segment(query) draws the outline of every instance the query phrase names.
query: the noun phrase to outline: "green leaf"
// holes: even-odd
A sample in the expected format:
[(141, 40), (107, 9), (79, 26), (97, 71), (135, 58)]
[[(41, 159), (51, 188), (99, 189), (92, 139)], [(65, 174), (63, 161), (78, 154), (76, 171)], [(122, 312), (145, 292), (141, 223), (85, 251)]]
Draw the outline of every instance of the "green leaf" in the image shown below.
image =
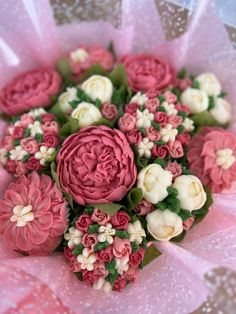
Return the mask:
[(35, 121), (41, 122), (42, 118), (41, 120), (41, 116), (37, 116), (36, 118), (35, 116)]
[(184, 238), (186, 234), (186, 230), (183, 230), (182, 233), (171, 239), (169, 240), (172, 242), (181, 242)]
[(120, 230), (116, 230), (116, 231), (115, 235), (120, 238), (124, 239), (128, 239), (129, 237), (129, 233), (126, 231)]
[(181, 209), (178, 214), (181, 218), (183, 222), (184, 221), (185, 221), (190, 218), (193, 217), (193, 216), (190, 211), (182, 209)]
[(13, 145), (16, 146), (20, 145), (20, 141), (21, 142), (19, 139), (15, 139), (13, 142)]
[(181, 116), (183, 120), (185, 119), (187, 115), (186, 112), (182, 111), (180, 111), (176, 114), (180, 116)]
[(103, 117), (100, 119), (100, 120), (92, 124), (96, 126), (103, 125), (105, 125), (111, 128), (113, 128), (114, 124), (114, 121), (110, 121)]
[(88, 205), (94, 208), (96, 208), (102, 211), (103, 212), (108, 214), (112, 216), (116, 214), (118, 210), (119, 210), (124, 207), (122, 204), (112, 203), (108, 203), (110, 204), (100, 204)]
[(96, 64), (92, 65), (88, 70), (86, 70), (83, 76), (82, 81), (83, 81), (94, 75), (108, 76), (107, 75), (107, 73), (100, 64)]
[(68, 119), (65, 113), (61, 110), (59, 102), (57, 102), (50, 108), (49, 112), (55, 115), (59, 122), (63, 124), (67, 122)]
[(217, 97), (224, 98), (227, 96), (227, 92), (223, 91), (219, 94), (219, 96)]
[(113, 92), (112, 98), (111, 102), (113, 103), (111, 104), (114, 104), (118, 106), (126, 104), (126, 92), (127, 90), (125, 86), (123, 85), (122, 85), (117, 89), (115, 88)]
[(210, 110), (214, 108), (215, 107), (215, 103), (214, 98), (213, 96), (210, 96), (208, 97), (209, 101), (208, 110)]
[(109, 271), (109, 273), (113, 275), (116, 274), (116, 262), (114, 258), (110, 263), (105, 263), (105, 269)]
[(63, 78), (65, 80), (69, 79), (71, 77), (72, 73), (71, 67), (69, 62), (67, 58), (63, 58), (58, 61), (60, 62), (58, 62), (56, 67), (58, 71)]
[(160, 123), (158, 123), (154, 121), (152, 121), (152, 127), (156, 129), (158, 131), (159, 131), (161, 127)]
[(74, 133), (78, 131), (78, 125), (79, 121), (77, 119), (73, 118), (69, 118), (69, 121), (65, 124), (64, 124), (60, 130), (60, 137), (64, 139), (65, 138)]
[(118, 64), (112, 71), (108, 76), (112, 82), (114, 86), (118, 87), (118, 88), (122, 85), (128, 88), (128, 81), (125, 68), (123, 64)]
[(158, 164), (163, 168), (165, 168), (166, 164), (166, 162), (163, 158), (159, 157), (156, 159), (155, 159), (153, 163)]
[(137, 252), (140, 248), (140, 246), (134, 241), (132, 241), (131, 244), (132, 249), (132, 253), (133, 253)]
[(30, 157), (30, 154), (28, 154), (24, 156), (22, 160), (23, 163), (27, 162)]
[(143, 128), (140, 128), (138, 129), (140, 133), (144, 136), (145, 136), (147, 131), (146, 130), (146, 129), (142, 127)]
[(11, 120), (13, 124), (17, 122), (17, 120), (18, 122), (20, 118), (18, 117), (20, 116), (13, 116), (11, 119)]
[(24, 138), (26, 138), (30, 136), (31, 132), (29, 128), (26, 128), (24, 132)]
[(177, 128), (179, 134), (183, 133), (185, 129), (185, 127), (184, 126), (180, 124)]
[(83, 276), (81, 272), (76, 272), (73, 274), (75, 274), (77, 278), (81, 281), (83, 281)]
[(43, 135), (38, 133), (35, 135), (36, 142), (37, 141), (39, 143), (41, 143), (43, 139)]
[(108, 46), (107, 50), (111, 52), (114, 57), (116, 57), (116, 55), (114, 47), (113, 42), (111, 41)]
[(179, 99), (181, 94), (181, 90), (175, 87), (171, 89), (171, 92), (175, 95), (177, 95), (175, 96)]
[(84, 209), (84, 212), (87, 214), (92, 215), (94, 208), (90, 206), (86, 206)]
[(81, 254), (83, 250), (83, 246), (80, 242), (73, 250), (72, 252), (74, 256), (75, 254), (77, 256)]
[(159, 99), (161, 103), (165, 101), (166, 101), (166, 99), (163, 95), (159, 95), (157, 98)]
[(186, 75), (186, 70), (187, 69), (183, 68), (182, 69), (181, 68), (177, 74), (177, 77), (180, 79), (184, 79)]
[(167, 143), (165, 141), (161, 140), (159, 141), (154, 141), (154, 144), (160, 146), (164, 145)]
[(98, 230), (100, 226), (99, 224), (93, 224), (89, 226), (88, 231), (89, 234), (98, 233)]
[(110, 282), (112, 286), (113, 286), (118, 276), (118, 273), (116, 269), (115, 272), (113, 274), (109, 273), (109, 274), (105, 279), (109, 282)]
[(158, 109), (159, 112), (166, 112), (166, 110), (164, 106), (159, 106)]
[(107, 241), (103, 242), (98, 242), (94, 247), (94, 251), (96, 252), (106, 248), (110, 245)]
[(69, 102), (69, 106), (70, 105), (72, 109), (76, 109), (79, 103), (79, 101), (77, 100), (73, 100)]
[(95, 104), (94, 105), (100, 110), (102, 104), (101, 100), (97, 98), (95, 101)]
[(221, 126), (219, 122), (216, 121), (208, 111), (204, 111), (202, 112), (192, 116), (191, 118), (194, 122), (195, 125), (200, 126)]
[(162, 254), (161, 253), (155, 246), (151, 246), (147, 248), (146, 247), (144, 258), (142, 263), (143, 267), (147, 266), (150, 263)]
[(158, 203), (154, 205), (157, 209), (164, 210), (168, 207), (167, 206), (165, 202), (163, 201), (159, 202)]
[(177, 189), (170, 186), (168, 187), (167, 188), (168, 195), (170, 195), (177, 196), (178, 194), (178, 190)]
[(196, 80), (194, 80), (192, 84), (192, 88), (199, 89), (200, 89), (200, 83)]
[(126, 200), (127, 206), (126, 206), (128, 211), (130, 211), (135, 208), (142, 199), (143, 197), (143, 192), (141, 188), (133, 188), (128, 194), (126, 197)]
[(90, 103), (94, 103), (94, 102), (91, 98), (91, 97), (86, 94), (85, 91), (84, 91), (81, 89), (77, 87), (77, 96), (79, 100), (79, 102), (83, 102), (82, 101)]

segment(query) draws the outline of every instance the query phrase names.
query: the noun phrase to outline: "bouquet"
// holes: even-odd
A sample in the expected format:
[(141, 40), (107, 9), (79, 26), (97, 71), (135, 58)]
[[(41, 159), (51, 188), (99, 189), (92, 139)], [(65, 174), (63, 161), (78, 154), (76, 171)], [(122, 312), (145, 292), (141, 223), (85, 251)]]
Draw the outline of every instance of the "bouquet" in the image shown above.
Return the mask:
[(119, 292), (129, 285), (131, 290), (136, 279), (142, 275), (142, 268), (151, 267), (151, 262), (162, 258), (163, 246), (168, 252), (168, 243), (181, 243), (193, 231), (198, 238), (197, 224), (203, 224), (208, 215), (212, 215), (213, 198), (211, 193), (225, 193), (233, 188), (236, 177), (236, 136), (229, 128), (232, 115), (232, 109), (227, 88), (221, 78), (207, 67), (201, 73), (189, 68), (187, 63), (177, 68), (173, 59), (153, 52), (151, 48), (144, 53), (118, 53), (113, 41), (106, 47), (99, 42), (92, 44), (81, 42), (73, 49), (61, 55), (53, 66), (35, 67), (15, 75), (0, 90), (0, 109), (2, 113), (3, 129), (0, 147), (0, 161), (3, 173), (9, 183), (4, 189), (0, 203), (0, 230), (1, 240), (4, 244), (3, 250), (16, 252), (28, 260), (39, 257), (48, 258), (53, 254), (59, 254), (66, 266), (66, 271), (82, 282), (86, 292), (90, 289)]

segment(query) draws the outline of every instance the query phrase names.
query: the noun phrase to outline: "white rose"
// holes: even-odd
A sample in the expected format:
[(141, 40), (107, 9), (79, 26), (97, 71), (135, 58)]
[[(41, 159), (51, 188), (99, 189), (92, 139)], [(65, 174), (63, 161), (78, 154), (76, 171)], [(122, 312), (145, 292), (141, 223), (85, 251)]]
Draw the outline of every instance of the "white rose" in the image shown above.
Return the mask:
[(101, 113), (97, 107), (90, 103), (85, 102), (81, 102), (77, 107), (76, 110), (75, 108), (71, 114), (72, 119), (73, 118), (78, 119), (78, 126), (79, 128), (83, 128), (91, 125), (94, 123), (99, 121), (102, 117)]
[(196, 77), (196, 81), (198, 81), (200, 86), (200, 89), (206, 92), (208, 96), (218, 96), (221, 92), (221, 84), (213, 73), (204, 73)]
[(204, 111), (208, 109), (209, 104), (209, 100), (207, 95), (205, 91), (200, 90), (192, 88), (187, 88), (181, 95), (181, 102), (189, 106), (191, 114), (196, 114)]
[(210, 110), (210, 114), (212, 115), (215, 120), (221, 124), (225, 124), (229, 122), (231, 118), (231, 106), (227, 101), (222, 98), (218, 97), (219, 98), (215, 98), (215, 106), (214, 108)]
[(141, 188), (143, 192), (143, 195), (144, 199), (153, 204), (155, 204), (161, 201), (168, 196), (167, 187), (171, 185), (172, 181), (172, 174), (168, 171), (164, 170), (160, 165), (156, 164), (151, 164), (146, 167), (142, 169), (138, 175), (137, 187)]
[(81, 62), (81, 63), (85, 61), (88, 57), (89, 55), (87, 51), (84, 49), (80, 48), (75, 50), (70, 53), (70, 58), (75, 62)]
[(163, 241), (168, 241), (172, 238), (180, 234), (183, 230), (183, 225), (182, 220), (177, 214), (173, 212), (168, 209), (162, 210), (158, 209), (148, 214), (146, 218), (147, 224), (147, 228), (149, 232), (156, 240)]
[(71, 87), (66, 89), (66, 92), (63, 93), (59, 96), (58, 101), (59, 106), (62, 111), (62, 112), (67, 113), (71, 113), (73, 109), (72, 108), (70, 104), (71, 101), (77, 100), (77, 89), (75, 87)]
[(197, 177), (193, 175), (182, 175), (178, 177), (177, 177), (173, 185), (173, 187), (177, 189), (178, 193), (177, 198), (179, 199), (180, 203), (180, 207), (183, 209), (191, 211), (201, 209), (205, 203), (207, 198), (201, 182), (198, 177)]
[(88, 96), (90, 96), (92, 100), (94, 100), (99, 99), (102, 103), (109, 102), (110, 102), (112, 97), (113, 91), (113, 86), (111, 80), (106, 77), (99, 75), (94, 75), (90, 77), (90, 78), (83, 82), (82, 87), (81, 85), (82, 90), (84, 90)]

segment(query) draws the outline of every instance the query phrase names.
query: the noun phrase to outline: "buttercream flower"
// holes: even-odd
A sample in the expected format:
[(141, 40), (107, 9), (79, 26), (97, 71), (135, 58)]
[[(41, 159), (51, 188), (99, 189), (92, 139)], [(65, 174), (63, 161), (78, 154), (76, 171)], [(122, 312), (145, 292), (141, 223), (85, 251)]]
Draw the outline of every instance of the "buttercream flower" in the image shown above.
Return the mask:
[(51, 97), (59, 92), (61, 84), (61, 79), (59, 75), (56, 71), (51, 69), (41, 68), (26, 72), (18, 76), (11, 81), (1, 90), (0, 95), (0, 109), (4, 112), (9, 115), (15, 115), (30, 109), (38, 107), (48, 107), (51, 103)]
[(108, 103), (104, 103), (101, 108), (101, 112), (104, 117), (109, 120), (113, 120), (117, 118), (118, 116), (118, 110), (116, 106), (112, 104)]
[(121, 259), (117, 258), (115, 259), (116, 263), (116, 267), (118, 274), (122, 275), (122, 274), (128, 270), (129, 266), (129, 258), (128, 256), (126, 257)]
[(154, 146), (154, 143), (150, 141), (149, 140), (147, 137), (145, 138), (139, 143), (137, 147), (138, 153), (140, 157), (150, 158), (151, 156), (151, 151)]
[(210, 113), (216, 121), (223, 125), (227, 123), (231, 120), (231, 113), (232, 115), (231, 105), (225, 99), (218, 97), (214, 99), (215, 107), (209, 111)]
[(132, 248), (129, 240), (127, 239), (122, 239), (118, 237), (116, 237), (114, 238), (113, 247), (113, 253), (116, 258), (118, 258), (122, 259), (127, 257), (131, 254)]
[(28, 129), (29, 127), (30, 133), (30, 134), (33, 138), (34, 136), (35, 138), (36, 134), (43, 134), (43, 129), (42, 131), (41, 123), (39, 121), (35, 121), (33, 124), (29, 124)]
[(114, 243), (113, 242), (113, 237), (115, 234), (115, 229), (112, 228), (112, 224), (110, 223), (108, 223), (104, 226), (100, 226), (98, 232), (99, 232), (98, 239), (99, 242), (108, 242), (110, 244)]
[(116, 280), (113, 287), (114, 290), (119, 292), (126, 287), (127, 282), (126, 278), (125, 278), (121, 276), (119, 276)]
[(160, 165), (156, 164), (151, 164), (141, 170), (138, 175), (137, 187), (141, 188), (143, 192), (143, 196), (145, 200), (153, 204), (155, 204), (163, 200), (168, 195), (167, 188), (169, 186), (172, 184), (172, 175), (169, 171), (165, 171)]
[(119, 128), (122, 132), (126, 132), (131, 131), (135, 128), (136, 120), (136, 118), (132, 115), (130, 113), (126, 113), (119, 119), (118, 124)]
[(130, 257), (129, 258), (129, 265), (133, 268), (137, 268), (144, 258), (145, 250), (142, 248), (140, 248), (137, 252), (131, 253)]
[(163, 95), (168, 103), (175, 103), (177, 99), (176, 95), (169, 91), (166, 91)]
[(71, 117), (77, 119), (78, 121), (78, 126), (79, 128), (83, 128), (89, 126), (98, 121), (101, 120), (102, 116), (102, 115), (99, 109), (94, 105), (90, 103), (85, 102), (81, 102), (73, 111), (71, 114)]
[(195, 79), (199, 84), (200, 89), (207, 93), (208, 96), (218, 96), (221, 92), (221, 85), (219, 81), (213, 73), (202, 73), (202, 74), (196, 77)]
[(180, 165), (176, 162), (168, 162), (165, 168), (165, 170), (170, 171), (173, 176), (174, 177), (171, 179), (175, 180), (180, 174), (181, 176), (182, 170), (182, 169)]
[(0, 163), (4, 166), (5, 166), (8, 160), (7, 156), (6, 158), (7, 150), (5, 148), (1, 148), (0, 151)]
[(82, 242), (81, 242), (84, 247), (87, 248), (93, 249), (94, 245), (98, 243), (97, 234), (87, 234), (87, 233), (83, 235)]
[(73, 109), (70, 103), (73, 101), (78, 100), (77, 94), (77, 90), (76, 87), (67, 87), (66, 91), (60, 95), (57, 102), (58, 102), (59, 108), (60, 108), (62, 112), (67, 113), (71, 113)]
[(91, 215), (85, 214), (83, 214), (77, 219), (76, 224), (76, 228), (82, 232), (87, 232), (90, 224), (92, 224), (92, 220), (90, 216)]
[(92, 271), (94, 268), (94, 264), (96, 261), (96, 255), (92, 253), (90, 253), (90, 250), (86, 248), (84, 248), (81, 254), (77, 256), (77, 260), (80, 264), (81, 262), (81, 269), (84, 270)]
[(65, 140), (58, 155), (58, 164), (57, 171), (61, 185), (64, 190), (72, 195), (75, 201), (82, 205), (86, 204), (107, 203), (121, 200), (133, 186), (136, 180), (137, 172), (134, 162), (134, 155), (124, 134), (118, 130), (109, 128), (105, 126), (96, 126), (83, 129), (79, 132), (72, 135)]
[(124, 56), (120, 61), (124, 64), (128, 78), (128, 82), (132, 90), (137, 92), (141, 91), (145, 93), (151, 90), (155, 91), (155, 95), (153, 97), (157, 95), (159, 91), (167, 87), (172, 83), (174, 77), (173, 72), (168, 63), (159, 59), (159, 58), (153, 55), (141, 54), (139, 55), (134, 55)]
[(44, 112), (46, 113), (42, 115), (41, 118), (42, 123), (51, 122), (55, 119), (54, 115), (51, 113)]
[(111, 222), (114, 227), (119, 230), (126, 230), (128, 226), (130, 219), (129, 215), (124, 211), (121, 210), (116, 213), (116, 214), (111, 217)]
[(51, 121), (53, 122), (46, 122), (46, 123), (42, 125), (42, 128), (43, 132), (48, 133), (54, 133), (58, 134), (59, 130), (59, 126), (57, 122), (55, 121)]
[(55, 248), (58, 244), (67, 226), (66, 217), (66, 204), (61, 192), (53, 182), (49, 176), (43, 175), (34, 172), (27, 176), (21, 176), (14, 182), (10, 184), (5, 193), (4, 199), (0, 201), (0, 232), (8, 248), (31, 254), (35, 253), (40, 254), (47, 253)]
[(219, 128), (204, 128), (195, 136), (194, 136), (189, 145), (189, 150), (187, 154), (190, 170), (199, 177), (203, 184), (210, 186), (213, 192), (220, 192), (224, 189), (230, 188), (231, 184), (236, 178), (236, 138), (234, 134)]
[(50, 160), (53, 160), (55, 155), (56, 149), (53, 147), (41, 146), (39, 151), (35, 153), (35, 158), (40, 160), (40, 164), (43, 166), (46, 165), (47, 162), (50, 162)]
[(150, 203), (143, 199), (139, 202), (139, 204), (132, 210), (138, 215), (142, 216), (146, 216), (149, 213), (155, 209), (155, 207)]
[(160, 130), (161, 139), (166, 142), (174, 142), (175, 140), (176, 135), (177, 137), (178, 131), (178, 130), (173, 128), (171, 124), (168, 123), (167, 125)]
[(154, 119), (154, 114), (150, 112), (146, 109), (143, 111), (137, 110), (136, 116), (137, 118), (136, 123), (136, 127), (139, 128), (147, 128), (151, 126), (151, 123)]
[(108, 247), (97, 252), (96, 251), (97, 260), (104, 263), (110, 263), (112, 260), (114, 256), (112, 251), (112, 247), (111, 245), (109, 246)]
[(92, 76), (82, 83), (81, 87), (82, 91), (83, 89), (87, 95), (94, 101), (98, 99), (103, 103), (107, 102), (111, 102), (111, 100), (113, 92), (113, 87), (112, 83), (110, 79), (104, 76), (98, 75), (94, 75)]
[(129, 282), (134, 282), (136, 279), (138, 275), (138, 270), (139, 272), (138, 268), (130, 267), (129, 268), (125, 274), (124, 275), (126, 280), (131, 281)]
[(71, 248), (75, 247), (78, 244), (82, 242), (82, 232), (80, 230), (73, 228), (75, 227), (70, 227), (72, 228), (69, 228), (67, 233), (64, 236), (65, 240), (68, 241), (68, 247)]
[(31, 113), (30, 111), (29, 113), (28, 113), (21, 115), (20, 119), (20, 123), (23, 128), (27, 128), (30, 123), (31, 125), (34, 121), (34, 118)]
[(40, 170), (42, 166), (40, 164), (39, 160), (37, 159), (33, 156), (31, 156), (27, 161), (25, 164), (25, 167), (30, 171), (36, 171)]
[(139, 107), (140, 106), (136, 103), (134, 103), (130, 102), (127, 106), (126, 104), (125, 111), (125, 113), (128, 113), (134, 116), (135, 118), (136, 116), (136, 112)]
[(181, 142), (177, 140), (173, 141), (175, 142), (169, 142), (166, 146), (167, 149), (169, 154), (172, 158), (181, 158), (184, 154), (184, 152)]
[(86, 284), (90, 285), (93, 284), (98, 281), (99, 277), (99, 276), (94, 274), (94, 271), (91, 271), (84, 269), (81, 270), (83, 280)]
[(107, 269), (106, 271), (105, 264), (98, 261), (97, 260), (94, 264), (94, 271), (93, 269), (94, 275), (104, 278), (108, 276), (107, 275), (109, 274), (109, 272)]
[(135, 129), (129, 131), (125, 134), (127, 139), (130, 144), (134, 144), (136, 146), (140, 143), (142, 139), (142, 135), (139, 131), (139, 130), (135, 128)]
[(157, 157), (165, 158), (169, 153), (169, 148), (168, 150), (167, 145), (160, 145), (162, 146), (155, 145), (152, 150), (152, 156), (156, 158)]
[(161, 103), (161, 107), (162, 105), (165, 109), (167, 116), (176, 115), (177, 113), (177, 109), (176, 109), (174, 104), (170, 104), (166, 101), (165, 101)]
[(162, 210), (157, 209), (149, 214), (148, 214), (146, 218), (147, 222), (147, 228), (149, 232), (154, 238), (155, 239), (161, 241), (168, 241), (172, 238), (180, 234), (183, 230), (182, 220), (177, 214), (173, 212), (168, 209)]
[(51, 147), (55, 147), (53, 148), (57, 147), (60, 141), (58, 136), (57, 134), (53, 132), (54, 133), (45, 133), (43, 136), (43, 141), (41, 145), (44, 146)]
[(106, 292), (108, 292), (112, 290), (112, 286), (110, 282), (107, 281), (103, 278), (99, 278), (98, 281), (94, 282), (93, 285), (93, 289), (98, 290), (102, 290)]
[(182, 145), (186, 146), (190, 143), (191, 137), (189, 133), (187, 132), (185, 132), (181, 134), (178, 134), (176, 138)]
[(179, 199), (181, 208), (190, 211), (197, 210), (203, 207), (205, 203), (207, 198), (201, 182), (198, 177), (191, 175), (181, 175), (175, 179), (173, 186), (178, 192), (177, 198)]
[(139, 220), (138, 220), (133, 223), (129, 223), (128, 226), (127, 230), (129, 234), (129, 239), (132, 243), (134, 240), (137, 244), (141, 244), (143, 240), (143, 236), (144, 238), (146, 235), (145, 230), (143, 229), (141, 224)]
[[(182, 120), (183, 120), (181, 116), (176, 115), (172, 115), (168, 117), (168, 124), (171, 124), (173, 128), (177, 128), (182, 122), (183, 125)], [(188, 119), (187, 117), (186, 119)]]
[(208, 96), (205, 91), (197, 89), (192, 88), (188, 88), (180, 95), (181, 102), (189, 106), (191, 115), (192, 114), (197, 114), (202, 112), (208, 109), (209, 103)]
[(194, 218), (192, 217), (188, 218), (187, 220), (183, 221), (183, 229), (185, 230), (189, 230), (193, 224), (194, 222)]
[(22, 160), (26, 155), (27, 157), (28, 153), (26, 150), (25, 151), (21, 145), (16, 146), (13, 150), (10, 151), (10, 159), (13, 160)]
[(167, 114), (164, 112), (156, 112), (154, 116), (154, 118), (155, 122), (160, 123), (163, 125), (165, 125), (167, 122)]
[(187, 116), (182, 123), (183, 127), (184, 125), (185, 130), (189, 131), (189, 132), (193, 131), (195, 127), (194, 128), (194, 123), (192, 119), (189, 119)]
[(91, 220), (101, 225), (105, 225), (110, 221), (111, 217), (111, 216), (106, 213), (101, 211), (101, 210), (95, 208), (91, 217)]
[(139, 92), (137, 93), (131, 98), (130, 103), (135, 103), (139, 105), (139, 106), (143, 106), (144, 105), (147, 100), (148, 102), (148, 98), (146, 94), (141, 94), (143, 93)]
[(155, 98), (150, 98), (152, 99), (148, 99), (145, 103), (144, 106), (149, 112), (154, 113), (155, 113), (160, 103), (159, 99)]
[(13, 134), (12, 135), (14, 139), (19, 139), (23, 137), (24, 135), (24, 131), (25, 131), (23, 127), (17, 126), (16, 125), (13, 131)]
[(41, 117), (42, 116), (46, 114), (47, 113), (45, 109), (41, 108), (36, 108), (38, 109), (33, 109), (28, 112), (28, 115), (33, 117), (34, 118), (35, 118), (39, 116)]
[(161, 135), (159, 131), (158, 131), (154, 128), (153, 127), (149, 127), (147, 130), (147, 136), (150, 141), (159, 141), (161, 139)]
[(31, 154), (35, 154), (38, 150), (39, 148), (38, 144), (36, 140), (30, 137), (29, 138), (25, 138), (21, 140), (21, 145), (24, 150)]

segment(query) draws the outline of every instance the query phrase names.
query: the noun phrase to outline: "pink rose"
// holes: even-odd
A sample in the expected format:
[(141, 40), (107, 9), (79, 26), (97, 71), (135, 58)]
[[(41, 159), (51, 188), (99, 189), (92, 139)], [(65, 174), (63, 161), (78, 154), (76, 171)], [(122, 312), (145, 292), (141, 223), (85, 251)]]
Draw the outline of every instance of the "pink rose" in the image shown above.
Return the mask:
[(16, 115), (20, 113), (33, 108), (42, 107), (46, 107), (50, 106), (51, 102), (51, 97), (56, 94), (59, 93), (61, 84), (61, 79), (59, 75), (55, 70), (51, 69), (42, 68), (26, 72), (18, 76), (11, 81), (1, 90), (0, 95), (0, 109), (4, 112), (9, 115)]
[(125, 109), (125, 113), (128, 113), (134, 116), (135, 117), (136, 117), (136, 113), (139, 107), (139, 106), (138, 104), (133, 102), (134, 103), (129, 103), (131, 104), (126, 105)]
[(187, 132), (183, 132), (185, 133), (179, 134), (177, 135), (176, 139), (181, 142), (182, 145), (187, 146), (188, 146), (189, 142), (190, 144), (191, 137), (189, 133)]
[(163, 95), (168, 103), (172, 103), (172, 104), (176, 102), (177, 98), (175, 94), (171, 93), (170, 91), (166, 91)]
[(115, 257), (119, 258), (123, 258), (127, 257), (131, 254), (132, 250), (132, 248), (129, 240), (127, 239), (122, 239), (116, 236), (113, 242), (113, 253)]
[(14, 139), (20, 139), (24, 137), (24, 131), (25, 131), (23, 127), (17, 126), (15, 126), (13, 131), (13, 135), (12, 135)]
[(129, 269), (125, 272), (124, 276), (126, 280), (130, 282), (134, 282), (136, 279), (138, 275), (139, 270), (137, 269), (139, 268), (129, 267)]
[(33, 156), (31, 156), (25, 164), (26, 168), (30, 171), (36, 171), (40, 170), (42, 166), (40, 164), (39, 159), (37, 159)]
[(16, 162), (12, 160), (8, 159), (7, 163), (5, 167), (7, 171), (11, 173), (15, 173), (16, 169)]
[(105, 264), (99, 261), (96, 261), (94, 264), (94, 268), (93, 272), (95, 276), (98, 276), (104, 278), (110, 273), (105, 269)]
[(167, 114), (164, 112), (156, 112), (154, 116), (154, 118), (155, 122), (160, 123), (162, 124), (160, 125), (165, 125), (167, 122)]
[(136, 147), (140, 143), (142, 139), (142, 134), (138, 131), (139, 130), (135, 128), (135, 129), (132, 130), (127, 132), (126, 135), (126, 137), (129, 143), (135, 145)]
[(147, 136), (150, 141), (159, 141), (161, 139), (161, 135), (159, 131), (158, 131), (154, 128), (153, 127), (149, 127), (147, 130)]
[(5, 135), (7, 136), (4, 136), (1, 142), (1, 146), (5, 148), (5, 149), (9, 151), (13, 149), (14, 147), (13, 141), (13, 137), (9, 135)]
[(155, 207), (150, 203), (143, 199), (142, 199), (140, 203), (133, 209), (136, 214), (137, 212), (137, 215), (144, 216), (145, 216), (154, 210), (155, 210)]
[(194, 222), (194, 219), (195, 218), (191, 217), (189, 218), (183, 222), (183, 226), (184, 230), (189, 230), (190, 229)]
[(96, 253), (97, 260), (103, 263), (110, 263), (112, 260), (114, 256), (112, 250), (112, 246), (108, 246), (108, 247), (97, 252)]
[(97, 245), (98, 240), (97, 239), (97, 234), (84, 234), (82, 240), (82, 245), (87, 248), (93, 248), (96, 243)]
[(24, 150), (26, 150), (28, 153), (33, 154), (34, 154), (39, 151), (39, 147), (37, 141), (34, 139), (30, 137), (26, 138), (25, 138), (21, 140), (21, 144)]
[(123, 132), (127, 132), (133, 130), (135, 127), (136, 122), (136, 118), (130, 114), (129, 113), (125, 113), (119, 120), (118, 123), (119, 129)]
[(20, 121), (20, 125), (24, 128), (26, 128), (30, 125), (28, 124), (33, 124), (35, 120), (34, 119), (30, 114), (26, 113), (22, 115), (21, 114)]
[(115, 282), (113, 288), (115, 291), (119, 292), (126, 287), (127, 281), (124, 277), (120, 276), (119, 275)]
[(100, 210), (95, 208), (91, 217), (92, 221), (93, 221), (99, 224), (100, 225), (105, 225), (109, 222), (111, 217), (106, 213), (105, 213)]
[(46, 133), (53, 133), (58, 134), (59, 132), (59, 126), (57, 122), (55, 121), (50, 121), (52, 122), (47, 122), (42, 125), (42, 130)]
[(153, 55), (142, 54), (138, 55), (134, 55), (124, 56), (120, 61), (124, 64), (128, 78), (128, 82), (132, 90), (136, 92), (140, 91), (145, 92), (152, 90), (156, 91), (156, 93), (161, 90), (166, 88), (171, 84), (174, 78), (174, 75), (172, 70), (167, 62), (161, 60), (157, 57)]
[(43, 138), (42, 146), (55, 147), (59, 144), (60, 141), (59, 138), (56, 133), (44, 133)]
[(72, 251), (73, 250), (68, 247), (64, 247), (64, 253), (65, 257), (69, 260), (73, 260), (77, 257), (72, 253)]
[(50, 113), (47, 113), (43, 115), (42, 114), (41, 119), (42, 123), (51, 122), (55, 119), (55, 116), (54, 115)]
[(155, 98), (152, 98), (145, 102), (144, 107), (150, 111), (148, 112), (155, 113), (157, 109), (160, 104), (160, 103), (159, 99)]
[(177, 83), (177, 87), (182, 91), (183, 91), (192, 85), (192, 82), (190, 78), (183, 78), (185, 79), (178, 80)]
[(155, 145), (152, 150), (152, 155), (155, 159), (156, 157), (165, 158), (168, 154), (168, 150), (167, 145), (163, 145), (161, 146)]
[(189, 106), (178, 103), (178, 104), (175, 105), (175, 109), (179, 111), (184, 112), (188, 115), (190, 113), (190, 109)]
[(184, 154), (183, 148), (181, 142), (177, 140), (173, 141), (175, 142), (169, 142), (166, 146), (171, 157), (174, 158), (179, 158), (183, 156)]
[(182, 169), (180, 165), (176, 162), (168, 162), (167, 167), (166, 165), (165, 170), (170, 171), (172, 173), (173, 177), (172, 179), (174, 180), (176, 178), (180, 175), (181, 175), (182, 171)]
[(118, 211), (115, 215), (111, 217), (111, 222), (114, 227), (119, 230), (122, 229), (122, 230), (126, 230), (128, 228), (128, 224), (130, 220), (130, 218), (128, 214), (126, 212), (122, 211)]
[(16, 161), (16, 165), (15, 174), (16, 177), (19, 177), (25, 174), (27, 174), (28, 171), (26, 167), (25, 163), (24, 163), (20, 161)]
[(172, 125), (173, 128), (177, 128), (182, 122), (183, 120), (181, 116), (176, 115), (172, 115), (168, 117), (168, 123)]
[(76, 228), (79, 230), (83, 232), (87, 232), (89, 227), (92, 223), (91, 216), (87, 214), (83, 214), (77, 219), (76, 224)]
[(69, 260), (68, 263), (69, 269), (73, 272), (81, 272), (81, 266), (79, 262), (78, 262), (76, 258), (72, 259), (74, 260)]
[(99, 276), (94, 274), (94, 272), (92, 271), (84, 270), (80, 271), (82, 272), (83, 280), (86, 284), (91, 285), (96, 282), (99, 278)]
[(108, 103), (104, 103), (106, 104), (103, 104), (101, 108), (101, 112), (104, 117), (109, 120), (113, 120), (117, 118), (118, 116), (118, 111), (116, 106), (112, 104)]
[(144, 258), (145, 250), (142, 248), (139, 249), (139, 250), (134, 253), (131, 253), (129, 259), (129, 265), (134, 268), (137, 268), (143, 259)]
[(105, 126), (92, 126), (83, 129), (78, 132), (71, 135), (64, 141), (57, 157), (58, 163), (57, 171), (61, 185), (64, 190), (72, 195), (74, 200), (81, 205), (87, 204), (108, 203), (121, 200), (125, 196), (135, 183), (137, 175), (137, 170), (134, 161), (134, 155), (124, 134), (118, 130), (109, 128)]
[(151, 88), (147, 90), (146, 92), (146, 96), (147, 94), (148, 98), (152, 99), (150, 98), (154, 98), (160, 95), (161, 94), (160, 91), (155, 88)]

